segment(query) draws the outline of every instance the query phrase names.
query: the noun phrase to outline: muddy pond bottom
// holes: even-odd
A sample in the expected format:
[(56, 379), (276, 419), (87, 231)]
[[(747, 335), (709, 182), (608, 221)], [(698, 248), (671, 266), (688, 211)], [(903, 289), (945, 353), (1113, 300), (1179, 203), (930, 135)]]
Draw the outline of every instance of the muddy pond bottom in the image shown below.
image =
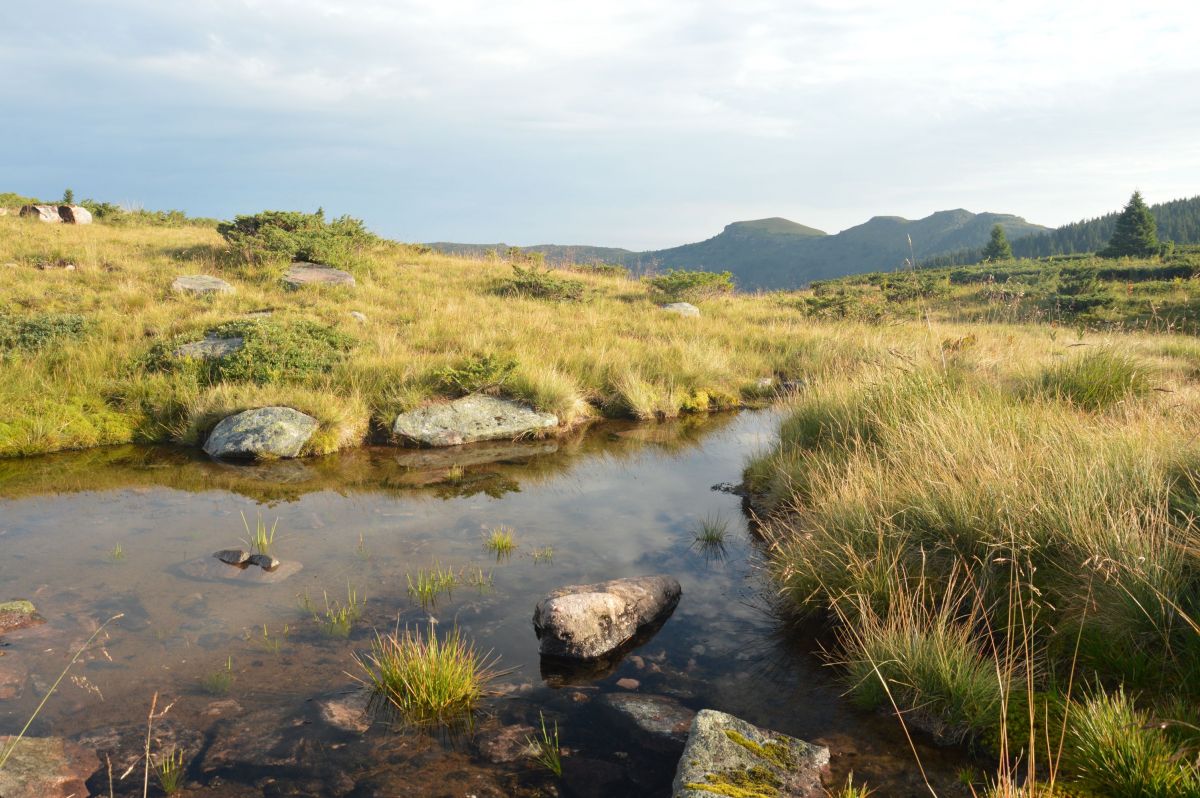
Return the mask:
[[(169, 709), (155, 724), (151, 755), (182, 757), (186, 796), (667, 796), (682, 745), (645, 732), (634, 719), (640, 706), (682, 715), (709, 707), (831, 749), (831, 788), (850, 772), (886, 796), (928, 795), (907, 740), (894, 720), (852, 709), (833, 673), (771, 611), (771, 594), (739, 497), (711, 489), (715, 483), (738, 482), (747, 456), (772, 442), (779, 417), (763, 411), (656, 426), (605, 424), (571, 440), (430, 450), (365, 449), (327, 458), (253, 466), (219, 464), (179, 449), (128, 447), (0, 462), (0, 600), (33, 600), (45, 623), (5, 635), (0, 644), (0, 735), (17, 734), (76, 650), (108, 617), (123, 614), (100, 634), (49, 700), (28, 734), (64, 738), (99, 756), (87, 786), (96, 795), (109, 794), (108, 762), (115, 795), (142, 795), (141, 753), (152, 696)], [(358, 655), (368, 653), (377, 632), (432, 627), (442, 635), (454, 628), (505, 670), (475, 715), (451, 728), (414, 728), (365, 707)], [(660, 573), (678, 578), (684, 592), (676, 610), (651, 639), (606, 667), (566, 673), (543, 667), (530, 617), (540, 597), (560, 586)], [(275, 573), (241, 571), (211, 558), (219, 549), (244, 548), (259, 519), (274, 535), (270, 553), (283, 563)], [(564, 754), (561, 779), (541, 767), (525, 752), (526, 735), (542, 721), (557, 725)], [(918, 752), (938, 795), (954, 795), (962, 755), (918, 744)], [(434, 572), (453, 573), (454, 587), (421, 596), (409, 587)], [(511, 530), (516, 548), (499, 557), (483, 543), (498, 526)], [(705, 522), (726, 529), (723, 545), (700, 545), (695, 536)], [(325, 610), (353, 603), (361, 613), (349, 623), (329, 623)]]

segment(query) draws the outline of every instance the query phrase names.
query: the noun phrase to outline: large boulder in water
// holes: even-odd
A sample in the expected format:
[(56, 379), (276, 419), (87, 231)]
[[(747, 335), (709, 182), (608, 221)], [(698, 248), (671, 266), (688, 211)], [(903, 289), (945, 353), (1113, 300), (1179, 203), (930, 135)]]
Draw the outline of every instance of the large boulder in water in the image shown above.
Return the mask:
[(699, 712), (693, 720), (686, 745), (678, 764), (672, 790), (672, 798), (711, 798), (715, 795), (769, 795), (781, 798), (816, 798), (827, 795), (822, 787), (821, 778), (829, 763), (829, 750), (792, 737), (767, 731), (725, 713), (707, 709)]
[(35, 218), (40, 221), (48, 223), (61, 223), (61, 218), (56, 207), (51, 205), (26, 205), (21, 208), (20, 212), (20, 216), (24, 218)]
[[(78, 745), (56, 737), (26, 737), (18, 741), (3, 769), (0, 769), (0, 795), (4, 798), (64, 798), (90, 795), (85, 782), (100, 765), (98, 758)], [(17, 738), (10, 736), (0, 736), (0, 752), (6, 751)]]
[(289, 407), (266, 407), (245, 411), (226, 418), (217, 424), (203, 446), (204, 451), (212, 457), (220, 459), (262, 460), (297, 457), (320, 424), (316, 419)]
[(660, 623), (673, 611), (681, 595), (681, 587), (678, 581), (668, 576), (658, 575), (620, 579), (598, 584), (569, 586), (557, 589), (541, 600), (536, 607), (533, 620), (542, 655), (575, 660), (588, 660), (603, 657), (634, 639), (640, 629)]
[(92, 224), (92, 217), (90, 213), (86, 208), (76, 205), (59, 205), (57, 211), (62, 222), (70, 224)]
[(538, 412), (520, 403), (480, 394), (475, 394), (447, 403), (431, 405), (399, 415), (394, 422), (393, 431), (395, 435), (427, 446), (450, 446), (486, 440), (513, 439), (556, 427), (559, 419), (552, 414)]

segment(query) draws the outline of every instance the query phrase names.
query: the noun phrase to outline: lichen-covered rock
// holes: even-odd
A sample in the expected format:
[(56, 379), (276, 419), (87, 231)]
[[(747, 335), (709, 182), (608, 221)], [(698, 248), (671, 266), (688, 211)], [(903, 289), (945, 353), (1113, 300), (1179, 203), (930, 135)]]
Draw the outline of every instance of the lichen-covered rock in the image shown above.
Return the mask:
[(399, 415), (394, 422), (393, 431), (396, 436), (428, 446), (451, 446), (480, 441), (517, 438), (555, 427), (558, 423), (557, 417), (551, 414), (538, 412), (517, 402), (476, 394), (447, 403), (431, 405)]
[(217, 424), (204, 445), (204, 451), (212, 457), (220, 459), (246, 459), (259, 460), (297, 457), (320, 424), (316, 419), (289, 407), (266, 407), (246, 411), (227, 417)]
[[(78, 798), (89, 794), (85, 781), (100, 765), (98, 758), (78, 745), (57, 737), (25, 737), (18, 742), (0, 774), (0, 795), (4, 798), (67, 798), (72, 795)], [(6, 751), (16, 738), (11, 736), (0, 736), (0, 752)]]
[(617, 693), (603, 695), (598, 702), (622, 725), (630, 727), (640, 743), (656, 749), (678, 751), (684, 748), (695, 713), (675, 700), (666, 696)]
[(678, 765), (672, 791), (673, 798), (707, 798), (736, 795), (757, 796), (777, 796), (781, 798), (817, 798), (826, 794), (820, 780), (829, 763), (828, 748), (812, 745), (796, 738), (767, 731), (725, 713), (703, 709), (693, 720), (686, 745)]
[(240, 337), (234, 337), (224, 338), (210, 335), (203, 339), (178, 346), (171, 354), (177, 358), (189, 358), (201, 360), (215, 360), (240, 351), (244, 346), (244, 339)]
[(62, 223), (56, 206), (48, 205), (26, 205), (21, 208), (20, 212), (20, 216), (24, 218), (34, 218), (40, 221), (48, 223)]
[(37, 613), (35, 606), (27, 600), (20, 599), (0, 603), (0, 633), (18, 630), (39, 623), (43, 620)]
[(235, 288), (228, 282), (219, 278), (207, 275), (190, 275), (177, 277), (172, 284), (172, 289), (177, 292), (194, 294), (227, 293), (235, 293)]
[(354, 277), (350, 273), (324, 265), (306, 262), (293, 262), (283, 278), (284, 286), (292, 289), (312, 285), (325, 285), (354, 286), (356, 282)]
[(60, 218), (63, 223), (82, 225), (83, 224), (92, 224), (92, 216), (86, 208), (76, 205), (59, 205), (57, 211)]
[(540, 641), (540, 653), (545, 656), (584, 660), (600, 658), (632, 640), (639, 630), (665, 619), (675, 608), (682, 593), (678, 580), (668, 576), (658, 575), (620, 579), (597, 584), (565, 587), (555, 590), (538, 603), (533, 618), (535, 631)]
[(677, 302), (662, 306), (662, 310), (687, 317), (698, 317), (701, 315), (698, 307), (690, 303), (684, 302)]

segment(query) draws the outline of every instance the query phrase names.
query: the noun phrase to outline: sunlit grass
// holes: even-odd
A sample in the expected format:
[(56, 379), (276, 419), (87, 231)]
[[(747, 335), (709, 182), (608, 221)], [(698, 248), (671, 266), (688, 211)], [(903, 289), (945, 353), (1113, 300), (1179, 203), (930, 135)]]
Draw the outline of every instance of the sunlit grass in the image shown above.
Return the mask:
[(504, 526), (499, 526), (491, 530), (485, 537), (483, 545), (485, 549), (495, 554), (498, 560), (508, 558), (517, 548), (514, 529)]
[(527, 743), (537, 752), (532, 756), (540, 765), (558, 777), (562, 777), (562, 763), (558, 724), (555, 720), (552, 733), (547, 730), (544, 714), (539, 713), (540, 727), (540, 732), (532, 737), (527, 737)]
[(442, 568), (437, 562), (430, 568), (419, 568), (415, 574), (410, 573), (406, 575), (408, 586), (409, 597), (423, 607), (434, 605), (441, 594), (451, 594), (457, 581), (455, 574), (451, 569)]
[(729, 529), (729, 521), (720, 515), (707, 515), (699, 524), (693, 533), (695, 540), (699, 543), (707, 545), (724, 545)]
[(241, 515), (248, 539), (243, 541), (253, 552), (270, 556), (279, 520), (275, 520), (269, 530), (261, 516), (257, 519), (255, 527), (251, 531), (251, 528), (243, 512)]
[(228, 656), (223, 668), (206, 675), (201, 679), (201, 688), (208, 694), (217, 696), (227, 694), (230, 690), (234, 681), (234, 675), (232, 669), (232, 657)]
[(178, 792), (183, 786), (186, 774), (184, 750), (172, 748), (165, 757), (160, 758), (156, 767), (156, 774), (163, 791), (168, 795), (172, 795)]
[(547, 546), (545, 547), (535, 548), (530, 551), (530, 555), (535, 563), (553, 563), (554, 551), (553, 547)]

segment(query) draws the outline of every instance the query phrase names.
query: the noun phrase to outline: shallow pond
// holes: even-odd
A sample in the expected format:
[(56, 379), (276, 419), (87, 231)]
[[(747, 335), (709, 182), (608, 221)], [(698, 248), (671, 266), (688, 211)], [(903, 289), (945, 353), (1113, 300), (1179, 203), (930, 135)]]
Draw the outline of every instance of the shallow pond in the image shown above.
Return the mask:
[[(119, 778), (136, 759), (152, 695), (172, 707), (157, 724), (154, 748), (183, 750), (194, 791), (207, 795), (667, 795), (678, 752), (641, 736), (602, 697), (609, 692), (664, 696), (689, 709), (718, 708), (765, 727), (830, 746), (834, 783), (851, 771), (887, 796), (927, 795), (906, 739), (895, 721), (851, 708), (833, 674), (770, 611), (770, 595), (738, 496), (711, 490), (715, 482), (738, 482), (746, 455), (770, 443), (778, 418), (766, 411), (658, 426), (602, 425), (571, 440), (438, 451), (367, 449), (312, 461), (253, 466), (216, 465), (187, 450), (126, 447), (0, 463), (0, 599), (30, 598), (48, 622), (7, 636), (0, 648), (0, 734), (16, 733), (82, 641), (105, 619), (120, 612), (51, 698), (30, 733), (65, 736), (111, 756), (116, 794), (141, 794), (141, 770)], [(470, 728), (435, 733), (399, 728), (380, 716), (359, 716), (355, 653), (368, 651), (375, 632), (434, 620), (443, 632), (454, 625), (508, 670)], [(530, 617), (537, 600), (556, 586), (653, 573), (671, 573), (683, 584), (683, 598), (661, 631), (610, 670), (586, 674), (543, 673)], [(272, 553), (302, 569), (278, 581), (224, 580), (214, 550), (244, 545), (243, 516), (279, 526)], [(505, 763), (504, 730), (543, 716), (560, 728), (566, 771), (560, 782), (521, 756)], [(326, 599), (345, 602), (348, 587), (366, 599), (365, 614), (345, 636), (330, 632), (303, 605), (306, 597), (323, 614)], [(464, 583), (426, 608), (408, 594), (408, 576), (436, 565), (459, 573)], [(961, 756), (916, 743), (938, 794), (950, 795)], [(499, 561), (481, 545), (486, 531), (501, 525), (513, 528), (518, 549)], [(696, 546), (693, 533), (706, 517), (729, 523), (723, 549)], [(88, 785), (107, 794), (108, 778), (99, 772)]]

